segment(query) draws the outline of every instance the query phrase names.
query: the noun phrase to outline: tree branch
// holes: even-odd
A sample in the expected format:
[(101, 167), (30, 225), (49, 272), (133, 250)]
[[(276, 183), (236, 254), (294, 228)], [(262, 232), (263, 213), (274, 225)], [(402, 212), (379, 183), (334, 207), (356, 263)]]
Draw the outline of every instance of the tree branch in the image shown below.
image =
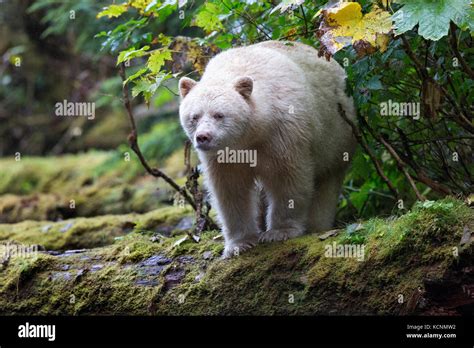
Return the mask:
[(388, 178), (383, 171), (382, 167), (380, 163), (373, 152), (368, 145), (364, 140), (359, 130), (355, 124), (348, 118), (341, 104), (338, 102), (338, 108), (340, 116), (351, 126), (353, 134), (358, 142), (364, 149), (371, 159), (375, 167), (378, 174), (388, 187), (397, 200), (399, 199), (399, 194), (397, 190), (393, 184)]
[(456, 27), (454, 23), (450, 21), (450, 40), (449, 40), (452, 51), (459, 61), (465, 72), (469, 75), (471, 79), (474, 79), (474, 72), (469, 66), (464, 59), (460, 53), (458, 48), (456, 36)]
[[(135, 153), (139, 159), (142, 165), (149, 174), (157, 178), (161, 178), (183, 197), (188, 204), (195, 210), (197, 215), (196, 222), (199, 232), (200, 232), (207, 226), (210, 228), (214, 228), (217, 226), (214, 222), (207, 214), (203, 214), (201, 209), (202, 193), (199, 196), (191, 197), (185, 187), (181, 187), (171, 178), (159, 169), (150, 166), (144, 156), (138, 144), (138, 137), (135, 119), (132, 111), (127, 83), (125, 83), (126, 78), (125, 66), (123, 62), (120, 66), (119, 71), (123, 84), (122, 92), (123, 94), (123, 102), (126, 109), (131, 127), (131, 131), (128, 137), (128, 140), (131, 148)], [(197, 183), (197, 177), (193, 188), (198, 191), (196, 187)], [(201, 197), (197, 203), (196, 201), (196, 197)], [(186, 163), (188, 167), (190, 163)], [(184, 160), (189, 161), (189, 158)]]

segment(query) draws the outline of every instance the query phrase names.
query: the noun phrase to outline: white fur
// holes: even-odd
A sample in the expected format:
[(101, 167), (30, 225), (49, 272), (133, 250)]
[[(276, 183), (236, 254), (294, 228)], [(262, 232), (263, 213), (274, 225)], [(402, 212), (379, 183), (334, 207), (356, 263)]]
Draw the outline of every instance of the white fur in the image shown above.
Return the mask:
[[(352, 100), (344, 94), (345, 72), (334, 60), (328, 61), (317, 56), (317, 51), (304, 44), (269, 41), (245, 47), (231, 49), (219, 54), (210, 61), (200, 82), (196, 83), (188, 78), (180, 79), (180, 91), (183, 98), (180, 107), (180, 120), (185, 131), (196, 147), (205, 172), (206, 182), (221, 224), (225, 240), (224, 258), (251, 247), (259, 241), (277, 241), (301, 235), (308, 231), (321, 231), (331, 228), (334, 221), (337, 202), (345, 172), (349, 163), (342, 160), (346, 152), (351, 158), (356, 145), (351, 130), (338, 113), (338, 104), (342, 105), (348, 117), (354, 119), (355, 112)], [(247, 164), (217, 163), (216, 152), (224, 147), (257, 150), (257, 165), (254, 169)], [(263, 187), (267, 202), (266, 231), (259, 231), (257, 222), (258, 202), (256, 183)], [(200, 149), (195, 134), (205, 134), (213, 136), (211, 142)], [(192, 120), (193, 115), (199, 116), (196, 120)]]

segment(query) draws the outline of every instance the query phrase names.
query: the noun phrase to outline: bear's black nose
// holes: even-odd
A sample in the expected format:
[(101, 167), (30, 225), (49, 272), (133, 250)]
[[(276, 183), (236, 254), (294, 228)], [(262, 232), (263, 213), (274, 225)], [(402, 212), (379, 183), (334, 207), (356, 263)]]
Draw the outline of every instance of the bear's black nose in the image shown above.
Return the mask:
[(212, 139), (212, 137), (209, 132), (208, 134), (206, 131), (206, 133), (202, 132), (204, 133), (200, 133), (196, 134), (196, 140), (199, 145), (208, 144)]

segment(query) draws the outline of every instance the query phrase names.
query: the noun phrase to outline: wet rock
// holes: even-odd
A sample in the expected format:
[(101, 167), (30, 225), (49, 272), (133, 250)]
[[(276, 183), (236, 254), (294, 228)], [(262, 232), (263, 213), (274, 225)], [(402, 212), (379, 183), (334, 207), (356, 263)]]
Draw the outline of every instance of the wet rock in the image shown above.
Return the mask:
[(66, 250), (64, 253), (56, 255), (59, 257), (66, 257), (81, 253), (85, 252), (88, 250), (86, 249), (75, 249), (71, 250)]
[(41, 228), (41, 232), (46, 233), (52, 228), (52, 225), (46, 225)]
[(94, 264), (96, 265), (92, 265), (90, 269), (92, 273), (93, 272), (96, 272), (102, 269), (105, 266), (102, 264)]
[(321, 240), (324, 240), (330, 237), (334, 236), (338, 234), (339, 230), (335, 229), (333, 230), (331, 230), (324, 233), (319, 236), (320, 241)]
[(153, 242), (159, 242), (157, 243), (162, 242), (160, 241), (164, 238), (163, 236), (159, 234), (157, 234), (153, 235), (151, 238), (150, 236), (150, 241)]
[(80, 278), (85, 274), (86, 270), (83, 269), (79, 269), (78, 271), (77, 269), (77, 272), (75, 276), (75, 280), (81, 279)]
[(203, 257), (205, 260), (209, 260), (213, 258), (213, 254), (212, 251), (207, 251), (203, 253)]
[(196, 283), (199, 282), (204, 276), (205, 274), (206, 273), (201, 271), (195, 278), (194, 280)]
[(168, 264), (173, 260), (163, 255), (160, 254), (152, 256), (139, 264), (141, 265), (139, 266), (149, 266), (164, 265)]
[(160, 234), (164, 236), (165, 236), (169, 237), (174, 228), (172, 227), (174, 226), (165, 225), (161, 225), (163, 226), (159, 226), (155, 229), (155, 233)]
[(470, 230), (466, 225), (463, 230), (463, 235), (460, 242), (460, 245), (469, 244), (469, 243), (471, 240), (471, 232)]
[(61, 252), (52, 250), (49, 250), (45, 252), (46, 254), (54, 256), (58, 256), (62, 254)]
[(157, 266), (153, 266), (143, 267), (139, 270), (139, 274), (142, 276), (154, 276), (158, 275), (163, 271), (164, 267), (159, 265)]
[(159, 284), (158, 280), (154, 279), (140, 279), (135, 282), (136, 285), (143, 286), (157, 286)]
[(66, 271), (67, 272), (55, 272), (50, 275), (50, 279), (53, 281), (70, 281), (72, 278), (72, 276), (70, 272)]
[(148, 281), (148, 277), (155, 277), (162, 273), (166, 265), (172, 262), (172, 259), (160, 254), (154, 255), (147, 259), (141, 262), (138, 266), (138, 272), (141, 277), (145, 277), (141, 280)]
[(192, 263), (196, 262), (195, 261), (194, 257), (193, 257), (189, 255), (185, 255), (177, 257), (177, 261), (181, 263), (187, 264)]
[(192, 228), (194, 223), (194, 221), (193, 217), (185, 217), (180, 220), (180, 221), (175, 227), (174, 229), (180, 231), (188, 230)]
[(63, 233), (67, 232), (70, 228), (72, 228), (74, 224), (72, 222), (68, 222), (70, 223), (65, 224), (59, 231)]
[(185, 275), (185, 271), (181, 269), (175, 269), (168, 272), (165, 276), (165, 287), (167, 290), (172, 288), (178, 285), (184, 277)]
[(69, 270), (71, 266), (69, 265), (64, 265), (60, 268), (64, 271), (68, 271)]
[(82, 253), (88, 250), (86, 249), (70, 249), (72, 250), (67, 250), (63, 253), (68, 254), (75, 254)]

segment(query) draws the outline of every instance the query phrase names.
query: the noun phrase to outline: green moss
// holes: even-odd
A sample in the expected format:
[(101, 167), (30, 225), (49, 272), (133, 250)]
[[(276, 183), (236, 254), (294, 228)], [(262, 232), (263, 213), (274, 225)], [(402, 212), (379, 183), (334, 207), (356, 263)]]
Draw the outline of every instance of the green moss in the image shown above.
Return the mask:
[[(0, 289), (0, 313), (6, 314), (95, 314), (164, 315), (253, 314), (257, 315), (372, 314), (388, 314), (413, 313), (414, 309), (407, 306), (411, 298), (425, 287), (426, 280), (441, 280), (464, 264), (472, 264), (474, 251), (472, 243), (454, 256), (451, 250), (458, 245), (465, 226), (473, 227), (474, 221), (472, 210), (461, 202), (447, 198), (431, 206), (416, 206), (409, 212), (397, 218), (377, 219), (362, 222), (365, 252), (363, 262), (353, 258), (328, 257), (325, 253), (328, 245), (351, 242), (346, 229), (323, 241), (316, 235), (308, 235), (282, 242), (260, 245), (233, 259), (223, 261), (219, 257), (223, 246), (216, 230), (203, 233), (198, 244), (188, 239), (177, 243), (186, 235), (184, 231), (167, 237), (152, 238), (154, 226), (179, 220), (183, 211), (171, 208), (133, 217), (140, 227), (111, 244), (82, 253), (65, 256), (41, 256), (46, 262), (40, 266), (30, 263), (23, 272), (18, 260), (9, 263), (4, 272), (0, 272), (0, 284), (10, 284)], [(159, 258), (163, 263), (154, 263), (153, 258)], [(399, 304), (400, 294), (405, 300)], [(16, 286), (18, 278), (24, 279)], [(70, 302), (72, 294), (76, 300)]]
[(33, 245), (39, 245), (48, 250), (87, 249), (112, 244), (116, 238), (127, 235), (134, 229), (140, 231), (144, 228), (147, 230), (153, 231), (163, 226), (172, 226), (176, 224), (184, 217), (189, 216), (191, 212), (189, 208), (170, 207), (166, 207), (141, 215), (136, 214), (118, 215), (105, 215), (100, 217), (71, 219), (58, 222), (47, 222), (27, 221), (15, 224), (0, 224), (0, 241), (13, 241), (24, 244)]
[[(136, 157), (128, 147), (124, 147), (116, 152), (101, 152), (95, 151), (74, 155), (68, 155), (51, 158), (23, 157), (19, 162), (12, 159), (0, 159), (0, 223), (12, 223), (27, 220), (56, 220), (79, 216), (85, 217), (109, 214), (124, 214), (129, 212), (144, 213), (169, 203), (173, 197), (174, 191), (163, 181), (147, 175)], [(175, 152), (174, 159), (167, 162), (164, 168), (165, 172), (171, 172), (179, 185), (184, 185), (186, 180), (184, 171), (183, 150), (181, 148)], [(172, 146), (158, 157), (164, 162), (164, 158), (177, 147)], [(172, 126), (160, 125), (163, 132)], [(151, 137), (147, 143), (151, 149), (153, 142)], [(124, 152), (129, 154), (128, 162), (124, 156)]]

